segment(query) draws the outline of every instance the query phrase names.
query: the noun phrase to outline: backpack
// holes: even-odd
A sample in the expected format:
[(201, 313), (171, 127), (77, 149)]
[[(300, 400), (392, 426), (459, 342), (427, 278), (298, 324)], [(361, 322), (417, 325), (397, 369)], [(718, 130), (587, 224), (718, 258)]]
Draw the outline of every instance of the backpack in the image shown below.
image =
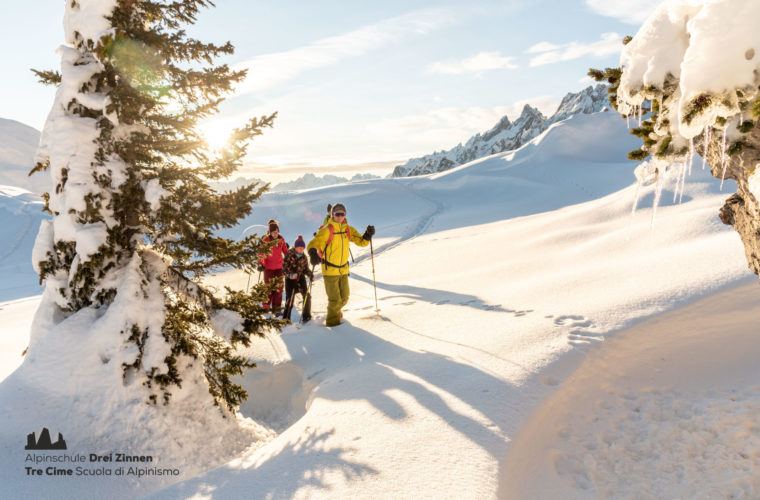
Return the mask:
[[(334, 238), (335, 233), (333, 225), (328, 222), (326, 225), (329, 229), (329, 235), (327, 241), (323, 250), (321, 255), (326, 256), (327, 249), (330, 245)], [(347, 266), (348, 262), (342, 266), (338, 266), (327, 261), (325, 257), (323, 257), (323, 263), (328, 266), (341, 268)], [(350, 226), (346, 225), (345, 234), (347, 235), (350, 243)], [(318, 228), (318, 231), (325, 227), (325, 225), (323, 225)], [(316, 231), (314, 234), (317, 235)]]
[[(331, 223), (330, 225), (328, 222), (329, 233), (330, 233), (325, 246), (325, 251), (327, 250), (326, 249), (331, 243), (334, 237), (334, 228)], [(350, 242), (350, 227), (347, 225), (345, 232), (348, 237), (348, 238)], [(322, 226), (318, 229), (321, 229), (325, 226)]]
[[(329, 234), (323, 253), (325, 253), (327, 248), (331, 243), (334, 237), (334, 228), (329, 222), (329, 221), (319, 227), (317, 231), (312, 234), (316, 237), (317, 232), (326, 226), (329, 228)], [(346, 221), (347, 226), (345, 231), (348, 237), (350, 242), (350, 227)]]

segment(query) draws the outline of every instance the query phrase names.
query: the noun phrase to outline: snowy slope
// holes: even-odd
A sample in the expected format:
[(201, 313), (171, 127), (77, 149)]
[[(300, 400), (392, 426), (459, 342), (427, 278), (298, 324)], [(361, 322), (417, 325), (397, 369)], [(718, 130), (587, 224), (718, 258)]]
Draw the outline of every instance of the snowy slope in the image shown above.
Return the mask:
[(40, 136), (40, 132), (33, 128), (16, 121), (0, 118), (0, 185), (8, 185), (20, 187), (38, 194), (48, 190), (49, 177), (48, 173), (38, 173), (30, 177), (28, 175), (34, 164), (34, 159)]
[(31, 259), (31, 253), (41, 220), (46, 217), (42, 212), (42, 201), (38, 196), (23, 189), (9, 186), (0, 186), (0, 277), (0, 301), (4, 301), (26, 297), (41, 293), (42, 289), (39, 285), (37, 276), (32, 266)]
[[(319, 324), (288, 328), (281, 337), (261, 341), (250, 351), (263, 368), (245, 379), (253, 398), (241, 411), (284, 431), (266, 446), (202, 476), (154, 494), (156, 498), (231, 498), (251, 494), (263, 498), (327, 496), (333, 498), (490, 498), (498, 491), (500, 462), (535, 404), (555, 389), (605, 337), (645, 318), (748, 278), (739, 239), (714, 216), (724, 197), (711, 176), (698, 170), (689, 181), (683, 205), (660, 207), (654, 233), (650, 229), (652, 209), (644, 208), (630, 216), (636, 186), (630, 185), (630, 165), (611, 160), (628, 145), (610, 143), (608, 134), (625, 134), (616, 115), (581, 116), (550, 130), (534, 144), (513, 154), (499, 155), (431, 178), (367, 183), (362, 190), (351, 186), (306, 192), (265, 207), (265, 216), (279, 212), (282, 226), (301, 232), (299, 206), (317, 211), (315, 198), (346, 201), (350, 218), (358, 226), (371, 221), (379, 226), (375, 260), (379, 314), (374, 313), (371, 263), (358, 251), (346, 324), (328, 330)], [(317, 318), (323, 315), (325, 300), (320, 282), (314, 287)], [(220, 280), (245, 286), (245, 275), (229, 275)], [(652, 201), (651, 186), (641, 202), (645, 206)], [(598, 132), (583, 140), (581, 131), (592, 128)], [(416, 214), (406, 222), (402, 214)], [(557, 210), (541, 211), (542, 204)]]
[[(412, 178), (374, 180), (298, 192), (267, 194), (244, 223), (227, 234), (264, 230), (261, 225), (274, 216), (289, 242), (299, 233), (308, 237), (322, 219), (326, 203), (340, 201), (347, 205), (349, 222), (359, 230), (375, 224), (374, 259), (378, 313), (368, 248), (354, 248), (350, 301), (345, 311), (345, 324), (324, 328), (325, 296), (321, 279), (313, 285), (315, 321), (256, 342), (247, 353), (260, 364), (241, 381), (252, 396), (239, 411), (274, 432), (218, 468), (194, 477), (190, 469), (174, 479), (137, 482), (123, 479), (30, 482), (22, 476), (23, 451), (16, 441), (43, 423), (40, 417), (10, 416), (3, 428), (1, 469), (6, 490), (17, 496), (39, 496), (43, 491), (66, 498), (129, 497), (181, 480), (153, 494), (155, 498), (381, 498), (493, 498), (499, 491), (501, 463), (533, 412), (607, 337), (648, 317), (724, 289), (749, 278), (739, 238), (715, 216), (728, 192), (720, 193), (717, 181), (698, 168), (687, 182), (682, 205), (673, 205), (672, 183), (667, 184), (652, 232), (653, 186), (644, 186), (639, 211), (630, 215), (635, 192), (632, 163), (623, 159), (634, 141), (616, 113), (577, 116), (557, 124), (517, 151), (498, 154), (439, 174)], [(0, 399), (7, 408), (20, 404), (13, 375), (0, 386)], [(213, 278), (216, 284), (245, 288), (248, 276), (232, 271)], [(182, 463), (188, 459), (167, 448), (161, 464)], [(5, 304), (0, 315), (18, 314), (22, 304)], [(108, 428), (100, 429), (99, 447), (108, 448)], [(77, 425), (63, 418), (55, 426)]]

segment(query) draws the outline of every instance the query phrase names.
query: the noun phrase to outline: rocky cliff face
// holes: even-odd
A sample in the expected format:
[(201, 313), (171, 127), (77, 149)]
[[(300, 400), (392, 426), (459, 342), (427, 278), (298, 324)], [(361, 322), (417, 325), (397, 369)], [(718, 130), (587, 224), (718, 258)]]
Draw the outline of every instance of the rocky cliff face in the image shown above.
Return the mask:
[(409, 160), (406, 164), (397, 166), (393, 172), (392, 177), (416, 176), (444, 171), (482, 157), (518, 148), (540, 134), (552, 124), (579, 113), (591, 113), (600, 111), (608, 104), (606, 86), (598, 85), (594, 87), (589, 87), (578, 93), (569, 93), (563, 99), (556, 112), (549, 119), (533, 107), (526, 105), (518, 119), (511, 123), (506, 115), (491, 129), (468, 140), (464, 145), (460, 144), (454, 148)]
[[(748, 134), (746, 147), (738, 154), (728, 158), (725, 177), (735, 180), (738, 187), (736, 193), (728, 198), (720, 212), (720, 218), (725, 224), (732, 225), (739, 234), (743, 242), (749, 267), (754, 273), (760, 275), (760, 130), (757, 126)], [(720, 179), (723, 175), (721, 138), (715, 133), (708, 150), (707, 160), (711, 167), (712, 174)]]

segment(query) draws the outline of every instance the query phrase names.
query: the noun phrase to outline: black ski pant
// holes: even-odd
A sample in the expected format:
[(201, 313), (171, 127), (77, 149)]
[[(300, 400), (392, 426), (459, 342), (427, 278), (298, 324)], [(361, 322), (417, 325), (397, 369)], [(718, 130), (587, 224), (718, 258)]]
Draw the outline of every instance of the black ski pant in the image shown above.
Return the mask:
[(295, 304), (295, 295), (300, 292), (305, 299), (302, 313), (301, 315), (304, 321), (310, 320), (311, 316), (311, 297), (307, 295), (307, 287), (305, 275), (301, 275), (295, 279), (286, 278), (285, 282), (286, 300), (286, 305), (283, 318), (289, 320), (291, 315), (291, 312)]

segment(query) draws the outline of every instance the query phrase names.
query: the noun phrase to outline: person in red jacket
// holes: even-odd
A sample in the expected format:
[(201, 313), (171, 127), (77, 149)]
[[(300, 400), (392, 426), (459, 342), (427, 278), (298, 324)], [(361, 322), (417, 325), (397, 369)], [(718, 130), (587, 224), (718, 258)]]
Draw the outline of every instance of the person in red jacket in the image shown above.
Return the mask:
[[(260, 261), (259, 270), (264, 272), (264, 282), (268, 283), (276, 278), (282, 282), (283, 271), (283, 260), (288, 250), (288, 245), (279, 233), (279, 226), (277, 220), (271, 219), (268, 224), (268, 234), (261, 239), (266, 243), (275, 242), (268, 255), (264, 256)], [(271, 292), (267, 302), (263, 304), (265, 308), (270, 308), (274, 311), (280, 308), (282, 303), (282, 284), (281, 282), (279, 287)], [(278, 311), (277, 315), (282, 317), (282, 311)]]

